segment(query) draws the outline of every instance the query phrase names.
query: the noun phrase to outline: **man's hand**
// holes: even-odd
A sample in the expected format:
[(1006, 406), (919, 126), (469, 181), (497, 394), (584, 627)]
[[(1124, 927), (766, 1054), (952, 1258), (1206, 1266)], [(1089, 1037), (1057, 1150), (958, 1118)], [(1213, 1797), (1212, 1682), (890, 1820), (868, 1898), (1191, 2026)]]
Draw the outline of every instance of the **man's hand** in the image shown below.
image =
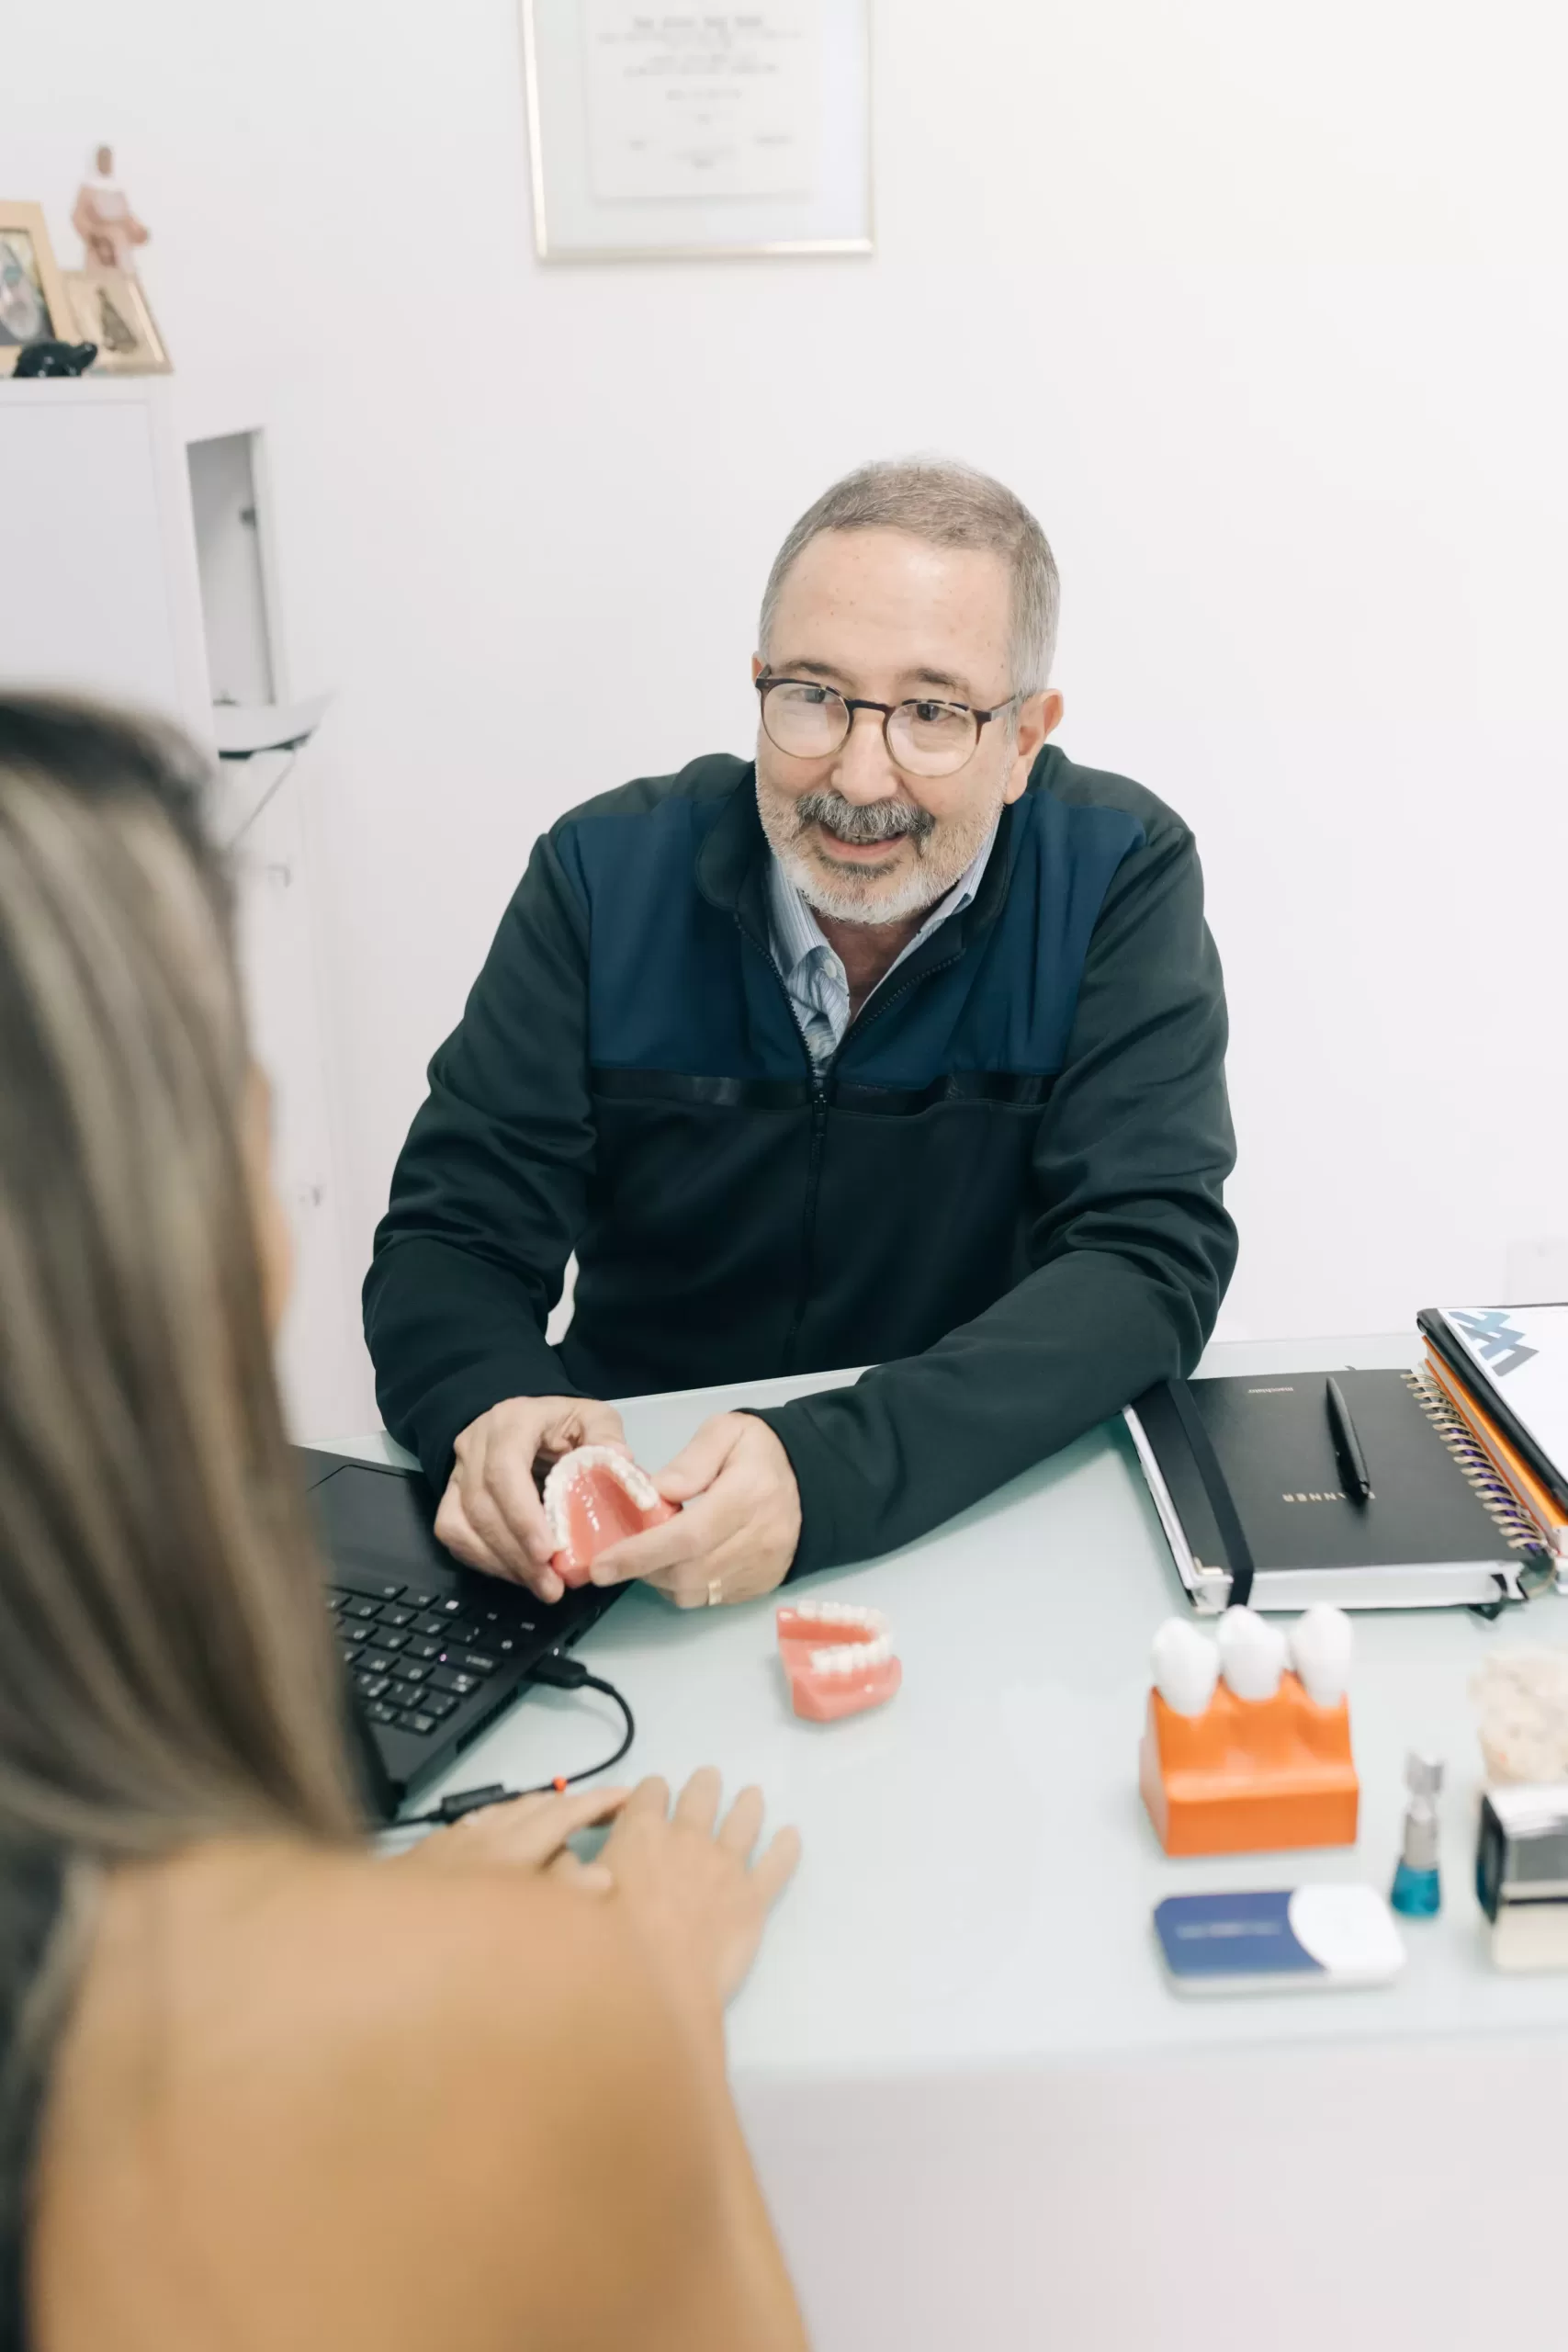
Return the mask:
[(686, 1448), (654, 1480), (664, 1499), (685, 1506), (673, 1520), (605, 1548), (593, 1563), (593, 1582), (609, 1585), (635, 1578), (646, 1581), (684, 1608), (750, 1599), (773, 1590), (784, 1579), (795, 1556), (801, 1528), (801, 1509), (795, 1476), (785, 1449), (768, 1424), (747, 1413), (724, 1413), (705, 1423)]
[(438, 1540), (463, 1564), (525, 1585), (544, 1603), (559, 1600), (565, 1586), (549, 1563), (553, 1548), (536, 1477), (562, 1455), (583, 1444), (614, 1444), (626, 1451), (621, 1418), (610, 1405), (571, 1396), (506, 1399), (472, 1421), (455, 1441), (455, 1464), (434, 1524)]

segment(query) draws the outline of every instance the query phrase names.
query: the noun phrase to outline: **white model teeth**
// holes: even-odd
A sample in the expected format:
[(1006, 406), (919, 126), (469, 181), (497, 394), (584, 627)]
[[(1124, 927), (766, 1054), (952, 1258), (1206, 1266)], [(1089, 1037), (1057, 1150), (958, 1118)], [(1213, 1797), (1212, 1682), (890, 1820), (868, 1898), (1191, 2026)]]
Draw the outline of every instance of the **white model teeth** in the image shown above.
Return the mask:
[(570, 1451), (558, 1461), (547, 1475), (543, 1490), (543, 1506), (551, 1537), (557, 1550), (567, 1549), (571, 1538), (567, 1514), (567, 1491), (580, 1474), (598, 1468), (609, 1472), (640, 1510), (654, 1509), (660, 1499), (651, 1477), (634, 1460), (606, 1444), (591, 1444)]
[(849, 1677), (886, 1662), (893, 1657), (890, 1637), (884, 1635), (872, 1641), (838, 1644), (813, 1651), (809, 1660), (811, 1671), (827, 1676)]
[(840, 1602), (827, 1601), (809, 1605), (799, 1612), (803, 1617), (820, 1623), (864, 1629), (874, 1635), (880, 1635), (886, 1630), (884, 1614), (877, 1609)]
[(1166, 1621), (1156, 1634), (1152, 1655), (1154, 1683), (1168, 1707), (1175, 1713), (1190, 1718), (1203, 1715), (1212, 1702), (1220, 1670), (1218, 1645), (1183, 1620), (1173, 1617)]
[(1311, 1607), (1294, 1625), (1290, 1638), (1292, 1665), (1309, 1697), (1318, 1705), (1337, 1707), (1345, 1695), (1354, 1645), (1354, 1634), (1349, 1618), (1342, 1611), (1325, 1603)]
[(1283, 1634), (1247, 1607), (1231, 1607), (1221, 1616), (1216, 1640), (1224, 1680), (1236, 1697), (1254, 1703), (1274, 1697), (1286, 1665), (1287, 1646)]

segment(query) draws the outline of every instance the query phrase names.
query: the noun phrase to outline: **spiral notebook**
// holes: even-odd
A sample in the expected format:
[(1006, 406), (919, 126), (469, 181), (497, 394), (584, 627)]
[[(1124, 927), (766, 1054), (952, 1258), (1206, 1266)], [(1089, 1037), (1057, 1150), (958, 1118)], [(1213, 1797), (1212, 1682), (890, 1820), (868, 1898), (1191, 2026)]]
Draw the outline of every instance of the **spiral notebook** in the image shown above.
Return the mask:
[(1335, 1374), (1355, 1424), (1373, 1491), (1359, 1503), (1344, 1492), (1321, 1374), (1202, 1379), (1153, 1388), (1126, 1409), (1125, 1419), (1183, 1585), (1201, 1611), (1214, 1612), (1242, 1600), (1258, 1609), (1293, 1611), (1325, 1600), (1348, 1609), (1484, 1606), (1523, 1598), (1543, 1579), (1543, 1555), (1534, 1529), (1439, 1389), (1417, 1373), (1343, 1370)]
[(1443, 1373), (1496, 1429), (1562, 1511), (1568, 1510), (1568, 1304), (1548, 1303), (1504, 1307), (1423, 1309), (1416, 1323)]

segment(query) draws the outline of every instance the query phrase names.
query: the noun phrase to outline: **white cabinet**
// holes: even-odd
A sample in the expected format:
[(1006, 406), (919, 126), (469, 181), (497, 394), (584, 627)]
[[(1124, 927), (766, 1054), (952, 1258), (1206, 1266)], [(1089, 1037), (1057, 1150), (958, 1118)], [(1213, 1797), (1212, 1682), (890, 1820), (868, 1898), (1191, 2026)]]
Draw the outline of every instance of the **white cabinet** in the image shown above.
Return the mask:
[[(267, 568), (265, 517), (257, 514), (256, 435), (246, 433), (185, 447), (177, 433), (172, 387), (165, 379), (85, 379), (0, 384), (0, 685), (62, 688), (172, 715), (211, 752), (215, 696), (265, 699), (279, 689), (274, 587)], [(256, 1048), (275, 1087), (275, 1166), (296, 1239), (296, 1293), (278, 1353), (291, 1424), (301, 1438), (363, 1425), (370, 1386), (358, 1331), (357, 1279), (341, 1243), (310, 877), (307, 798), (328, 770), (312, 742), (299, 751), (220, 763), (214, 787), (214, 831), (232, 847), (238, 886), (241, 956)], [(220, 669), (209, 671), (209, 641)]]
[[(329, 1074), (325, 1059), (310, 830), (312, 752), (307, 745), (237, 844), (240, 946), (255, 1052), (273, 1082), (273, 1165), (295, 1245), (294, 1291), (277, 1349), (279, 1370), (292, 1430), (300, 1438), (323, 1438), (375, 1421), (370, 1374), (360, 1334), (357, 1269), (343, 1248)], [(288, 756), (264, 753), (247, 766)]]
[(6, 382), (0, 399), (0, 684), (66, 687), (170, 712), (209, 744), (212, 720), (185, 454), (175, 432), (171, 386), (164, 379), (87, 379)]

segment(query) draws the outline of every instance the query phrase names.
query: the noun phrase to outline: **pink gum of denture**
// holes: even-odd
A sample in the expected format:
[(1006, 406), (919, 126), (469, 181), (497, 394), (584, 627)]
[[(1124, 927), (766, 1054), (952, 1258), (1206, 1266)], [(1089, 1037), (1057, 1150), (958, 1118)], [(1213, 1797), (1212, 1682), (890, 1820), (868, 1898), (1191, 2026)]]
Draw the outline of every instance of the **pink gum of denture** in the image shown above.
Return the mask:
[(546, 1518), (555, 1546), (550, 1564), (568, 1587), (581, 1587), (591, 1579), (592, 1563), (600, 1552), (627, 1537), (674, 1518), (676, 1508), (660, 1498), (649, 1476), (628, 1456), (610, 1446), (596, 1444), (578, 1448), (560, 1458), (548, 1473), (542, 1494)]
[(880, 1611), (837, 1603), (821, 1603), (801, 1609), (784, 1608), (777, 1611), (777, 1639), (795, 1714), (810, 1721), (828, 1722), (885, 1703), (898, 1692), (902, 1671)]

